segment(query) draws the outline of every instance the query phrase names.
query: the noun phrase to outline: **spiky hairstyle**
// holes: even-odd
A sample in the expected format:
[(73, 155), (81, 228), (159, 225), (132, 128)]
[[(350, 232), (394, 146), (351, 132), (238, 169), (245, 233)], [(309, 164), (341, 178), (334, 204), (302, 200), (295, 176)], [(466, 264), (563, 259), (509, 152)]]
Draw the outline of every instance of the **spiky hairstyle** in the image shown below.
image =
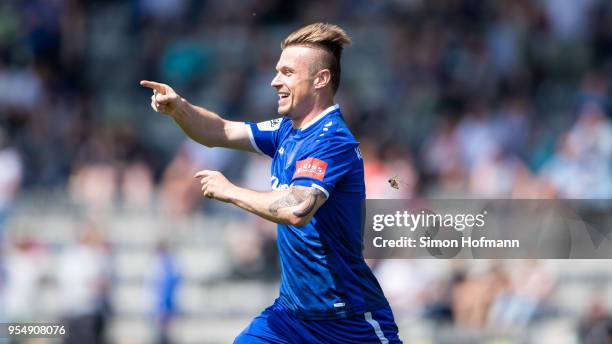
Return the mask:
[(342, 53), (344, 46), (351, 44), (351, 39), (343, 29), (336, 25), (324, 23), (314, 23), (301, 28), (290, 34), (281, 44), (281, 49), (291, 46), (300, 45), (323, 49), (326, 53), (319, 63), (313, 67), (319, 70), (329, 68), (331, 75), (331, 82), (334, 95), (339, 87), (341, 72), (341, 67), (340, 62)]

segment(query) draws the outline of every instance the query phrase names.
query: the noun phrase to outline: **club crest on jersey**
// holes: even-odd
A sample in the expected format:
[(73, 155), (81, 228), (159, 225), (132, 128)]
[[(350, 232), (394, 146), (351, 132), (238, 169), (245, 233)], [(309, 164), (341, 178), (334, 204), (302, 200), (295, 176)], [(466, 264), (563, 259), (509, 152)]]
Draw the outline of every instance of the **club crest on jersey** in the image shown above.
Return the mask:
[(293, 178), (302, 177), (307, 177), (316, 179), (322, 181), (324, 177), (326, 170), (328, 164), (320, 159), (312, 158), (308, 158), (296, 162), (296, 169)]

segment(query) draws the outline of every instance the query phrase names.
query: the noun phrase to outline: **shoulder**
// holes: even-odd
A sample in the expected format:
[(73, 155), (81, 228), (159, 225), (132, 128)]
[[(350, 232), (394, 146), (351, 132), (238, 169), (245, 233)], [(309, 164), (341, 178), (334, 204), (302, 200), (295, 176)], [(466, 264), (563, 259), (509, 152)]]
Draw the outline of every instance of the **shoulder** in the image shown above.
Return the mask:
[(361, 159), (361, 155), (359, 151), (359, 144), (356, 140), (343, 137), (327, 137), (329, 138), (324, 138), (312, 140), (304, 147), (301, 158), (310, 157), (316, 157), (325, 160), (330, 159), (334, 161), (346, 161), (359, 160)]
[(317, 129), (310, 138), (310, 145), (321, 149), (337, 151), (351, 150), (359, 145), (359, 143), (350, 131), (343, 120), (340, 118), (333, 118), (324, 121)]

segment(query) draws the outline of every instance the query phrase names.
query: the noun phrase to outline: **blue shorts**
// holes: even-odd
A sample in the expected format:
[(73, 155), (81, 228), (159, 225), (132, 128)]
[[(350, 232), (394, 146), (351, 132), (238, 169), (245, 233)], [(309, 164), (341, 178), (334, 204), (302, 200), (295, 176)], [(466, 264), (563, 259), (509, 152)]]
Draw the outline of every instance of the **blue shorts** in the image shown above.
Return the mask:
[(347, 318), (330, 320), (306, 320), (296, 317), (291, 311), (280, 305), (278, 301), (266, 309), (250, 323), (236, 339), (233, 344), (267, 343), (290, 344), (317, 344), (342, 343), (377, 344), (386, 343), (393, 344), (402, 343), (398, 336), (398, 329), (395, 323), (391, 309), (387, 307), (360, 315)]

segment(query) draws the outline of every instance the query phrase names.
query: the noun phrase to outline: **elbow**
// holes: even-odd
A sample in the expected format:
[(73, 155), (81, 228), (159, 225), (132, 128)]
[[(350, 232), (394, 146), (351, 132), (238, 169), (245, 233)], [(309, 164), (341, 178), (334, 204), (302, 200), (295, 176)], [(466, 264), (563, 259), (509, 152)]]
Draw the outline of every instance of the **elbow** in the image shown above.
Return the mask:
[(296, 227), (301, 227), (306, 225), (311, 222), (311, 217), (309, 216), (299, 216), (291, 214), (287, 220), (288, 224), (289, 224)]

